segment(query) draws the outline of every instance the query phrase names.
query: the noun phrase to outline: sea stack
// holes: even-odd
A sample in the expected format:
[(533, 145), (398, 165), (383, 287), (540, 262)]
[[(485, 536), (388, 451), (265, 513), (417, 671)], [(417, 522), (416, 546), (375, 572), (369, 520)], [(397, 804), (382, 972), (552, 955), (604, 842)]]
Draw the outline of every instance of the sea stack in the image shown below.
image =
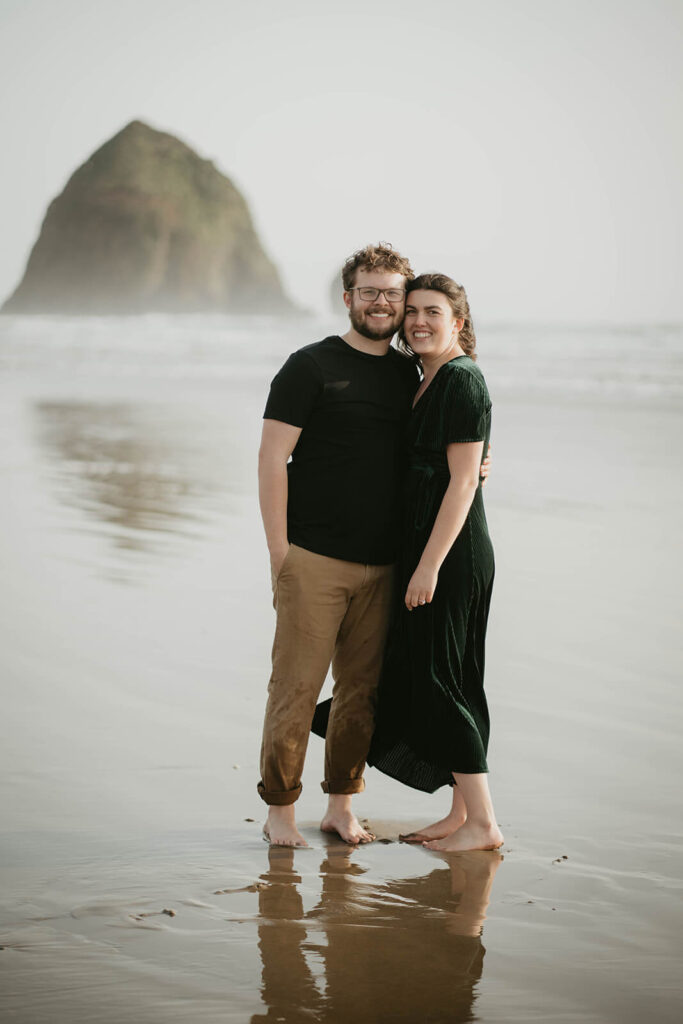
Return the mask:
[(179, 139), (134, 120), (96, 151), (70, 178), (64, 190), (50, 205), (20, 284), (3, 306), (3, 313), (105, 314), (155, 312), (185, 313), (190, 312), (268, 313), (292, 311), (294, 307), (285, 294), (277, 270), (264, 251), (256, 233), (246, 201), (228, 178)]

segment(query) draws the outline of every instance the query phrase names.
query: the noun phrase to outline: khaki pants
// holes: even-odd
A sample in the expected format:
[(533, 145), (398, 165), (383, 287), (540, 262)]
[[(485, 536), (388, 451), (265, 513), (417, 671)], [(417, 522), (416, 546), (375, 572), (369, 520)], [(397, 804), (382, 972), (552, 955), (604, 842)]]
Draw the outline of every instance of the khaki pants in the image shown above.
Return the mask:
[(326, 738), (324, 792), (339, 794), (359, 793), (364, 787), (362, 775), (374, 725), (374, 705), (389, 617), (392, 592), (393, 567), (364, 565), (323, 556), (291, 544), (280, 572), (273, 585), (277, 621), (272, 656), (273, 667), (264, 722), (259, 793), (267, 804), (284, 805), (295, 803), (301, 791), (301, 777), (314, 710), (330, 664), (334, 679), (333, 701)]

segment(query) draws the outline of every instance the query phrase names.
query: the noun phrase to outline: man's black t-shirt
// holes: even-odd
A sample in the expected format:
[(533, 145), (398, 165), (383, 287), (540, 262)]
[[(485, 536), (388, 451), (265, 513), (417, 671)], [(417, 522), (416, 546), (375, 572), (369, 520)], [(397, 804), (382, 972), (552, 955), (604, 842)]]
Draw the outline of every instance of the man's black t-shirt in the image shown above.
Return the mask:
[(368, 564), (388, 564), (396, 558), (403, 430), (419, 380), (415, 364), (392, 348), (383, 356), (374, 356), (354, 349), (336, 335), (301, 349), (291, 355), (272, 382), (264, 417), (303, 428), (288, 467), (288, 541), (314, 552), (336, 558)]

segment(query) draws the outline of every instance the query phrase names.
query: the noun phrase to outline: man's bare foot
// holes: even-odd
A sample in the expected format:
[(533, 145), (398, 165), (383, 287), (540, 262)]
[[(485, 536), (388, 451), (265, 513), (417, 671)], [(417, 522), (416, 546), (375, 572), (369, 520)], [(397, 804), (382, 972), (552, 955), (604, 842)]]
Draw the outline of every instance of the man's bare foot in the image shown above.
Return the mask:
[(296, 847), (308, 847), (307, 843), (296, 827), (294, 805), (276, 806), (272, 804), (269, 808), (267, 819), (263, 829), (264, 838), (273, 846)]
[(461, 852), (478, 850), (487, 851), (495, 850), (502, 846), (504, 841), (503, 834), (495, 823), (479, 824), (469, 820), (455, 832), (441, 839), (434, 840), (423, 844), (428, 849), (449, 852)]
[(376, 838), (374, 834), (363, 828), (354, 814), (350, 812), (332, 814), (328, 812), (321, 823), (320, 827), (321, 831), (338, 834), (342, 840), (349, 844), (354, 845), (372, 842)]
[(339, 794), (329, 794), (328, 808), (320, 826), (321, 831), (338, 834), (341, 839), (352, 846), (371, 842), (376, 838), (374, 834), (363, 828), (351, 809), (351, 796)]
[(421, 843), (446, 837), (462, 827), (466, 820), (466, 814), (464, 811), (456, 813), (452, 812), (442, 819), (428, 826), (406, 834), (400, 834), (399, 838), (402, 842), (413, 843)]

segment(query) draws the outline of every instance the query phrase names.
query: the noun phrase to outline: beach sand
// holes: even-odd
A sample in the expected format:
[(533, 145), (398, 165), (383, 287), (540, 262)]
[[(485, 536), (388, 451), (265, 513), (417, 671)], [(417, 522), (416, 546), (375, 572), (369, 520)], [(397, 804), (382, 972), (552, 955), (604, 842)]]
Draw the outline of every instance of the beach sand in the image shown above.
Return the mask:
[(381, 839), (354, 851), (320, 832), (322, 742), (312, 737), (298, 812), (310, 850), (270, 850), (260, 835), (265, 810), (256, 793), (259, 742), (273, 624), (268, 568), (255, 494), (255, 453), (271, 364), (229, 377), (136, 374), (83, 364), (77, 366), (5, 368), (0, 386), (0, 439), (4, 495), (0, 532), (2, 691), (0, 778), (2, 893), (0, 909), (0, 993), (3, 1020), (27, 1022), (213, 1021), (514, 1022), (671, 1022), (681, 1020), (681, 690), (681, 477), (676, 471), (683, 416), (671, 403), (519, 394), (494, 398), (494, 469), (485, 500), (498, 563), (487, 655), (487, 689), (492, 715), (491, 785), (506, 843), (501, 853), (442, 856), (397, 842), (398, 834), (442, 815), (450, 794), (423, 796), (370, 770), (356, 809)]

